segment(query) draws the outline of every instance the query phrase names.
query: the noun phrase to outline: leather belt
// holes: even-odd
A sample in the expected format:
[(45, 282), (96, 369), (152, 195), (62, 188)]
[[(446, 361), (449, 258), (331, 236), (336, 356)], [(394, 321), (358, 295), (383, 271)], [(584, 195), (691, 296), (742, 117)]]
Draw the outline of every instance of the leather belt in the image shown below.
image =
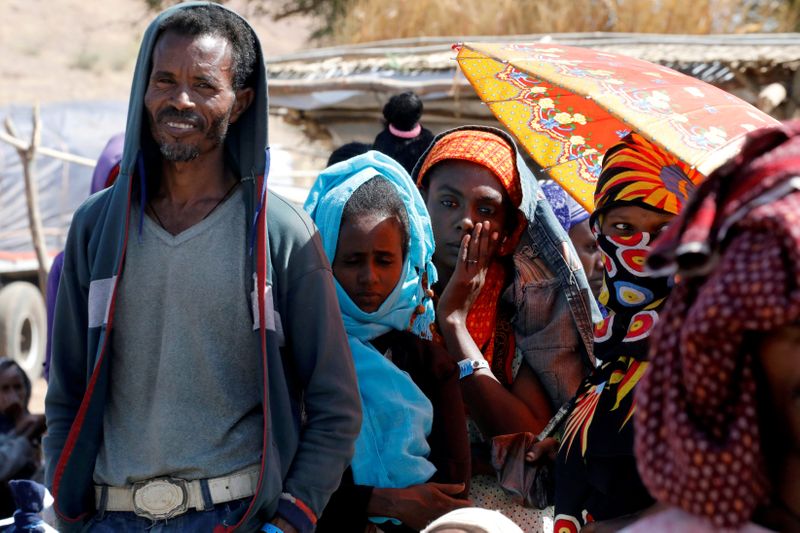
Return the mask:
[(98, 510), (129, 512), (154, 520), (165, 520), (182, 514), (191, 509), (206, 510), (206, 500), (203, 495), (203, 485), (207, 484), (209, 497), (213, 505), (254, 496), (256, 491), (261, 465), (254, 465), (225, 476), (203, 480), (188, 480), (172, 477), (162, 477), (138, 482), (126, 487), (95, 486), (96, 506)]

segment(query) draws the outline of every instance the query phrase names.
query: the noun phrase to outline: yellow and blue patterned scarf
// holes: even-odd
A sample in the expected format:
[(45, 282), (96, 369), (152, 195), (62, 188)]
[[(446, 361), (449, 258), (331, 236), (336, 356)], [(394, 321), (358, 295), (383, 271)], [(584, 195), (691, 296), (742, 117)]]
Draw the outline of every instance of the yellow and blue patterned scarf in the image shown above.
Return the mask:
[(646, 370), (649, 338), (672, 287), (672, 277), (654, 275), (644, 266), (654, 237), (645, 232), (626, 237), (612, 237), (600, 233), (603, 216), (611, 209), (624, 206), (636, 206), (656, 211), (677, 214), (702, 178), (700, 174), (637, 134), (630, 134), (607, 152), (595, 194), (596, 211), (592, 214), (591, 221), (601, 249), (605, 269), (604, 284), (599, 299), (609, 313), (595, 328), (594, 356), (602, 363), (584, 381), (576, 394), (575, 405), (568, 419), (557, 461), (556, 531), (576, 531), (587, 522), (614, 518), (640, 510), (653, 502), (638, 476), (633, 453), (633, 414), (635, 410), (634, 389)]

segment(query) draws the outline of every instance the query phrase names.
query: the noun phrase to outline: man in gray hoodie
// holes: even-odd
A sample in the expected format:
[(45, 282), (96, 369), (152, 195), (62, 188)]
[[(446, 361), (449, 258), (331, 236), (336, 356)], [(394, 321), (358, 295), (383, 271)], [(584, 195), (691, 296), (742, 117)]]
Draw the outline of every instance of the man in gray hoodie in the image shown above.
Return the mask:
[(331, 272), (314, 225), (288, 202), (265, 191), (268, 168), (266, 70), (257, 37), (245, 21), (229, 10), (210, 3), (190, 3), (163, 12), (144, 35), (133, 82), (120, 175), (112, 187), (91, 197), (75, 214), (69, 234), (55, 312), (50, 385), (45, 405), (49, 432), (45, 440), (48, 478), (63, 531), (88, 527), (90, 531), (144, 531), (156, 523), (162, 531), (255, 531), (266, 524), (267, 531), (310, 532), (349, 462), (360, 426), (360, 405), (350, 352), (339, 312)]

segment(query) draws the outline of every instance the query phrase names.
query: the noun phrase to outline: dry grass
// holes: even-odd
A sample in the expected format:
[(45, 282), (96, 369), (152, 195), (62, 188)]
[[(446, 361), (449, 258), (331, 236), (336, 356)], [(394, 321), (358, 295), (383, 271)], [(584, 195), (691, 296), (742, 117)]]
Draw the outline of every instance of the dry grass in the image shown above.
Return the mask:
[(649, 33), (682, 33), (695, 34), (794, 31), (800, 19), (800, 2), (773, 0), (353, 0), (347, 15), (335, 26), (333, 38), (338, 43), (354, 43), (378, 40), (422, 36), (509, 35), (517, 34), (603, 31)]

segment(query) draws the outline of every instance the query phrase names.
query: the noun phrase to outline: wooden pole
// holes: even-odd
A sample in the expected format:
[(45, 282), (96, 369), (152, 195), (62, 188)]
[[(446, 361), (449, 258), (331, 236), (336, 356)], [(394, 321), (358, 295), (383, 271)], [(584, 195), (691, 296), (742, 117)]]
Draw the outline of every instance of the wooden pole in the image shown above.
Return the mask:
[[(41, 122), (38, 102), (33, 109), (33, 120), (31, 140), (26, 148), (17, 147), (17, 152), (22, 160), (24, 176), (26, 199), (30, 231), (37, 259), (39, 265), (38, 270), (39, 286), (41, 291), (45, 293), (50, 264), (46, 250), (43, 227), (39, 208), (36, 178), (35, 160), (41, 137)], [(5, 121), (5, 128), (9, 135), (18, 139), (20, 138), (9, 115)]]
[[(87, 167), (92, 168), (96, 166), (96, 160), (41, 146), (37, 147), (37, 155), (50, 157), (64, 161), (68, 163), (73, 163)], [(0, 131), (0, 140), (8, 144), (17, 149), (27, 150), (30, 144), (1, 130)]]

